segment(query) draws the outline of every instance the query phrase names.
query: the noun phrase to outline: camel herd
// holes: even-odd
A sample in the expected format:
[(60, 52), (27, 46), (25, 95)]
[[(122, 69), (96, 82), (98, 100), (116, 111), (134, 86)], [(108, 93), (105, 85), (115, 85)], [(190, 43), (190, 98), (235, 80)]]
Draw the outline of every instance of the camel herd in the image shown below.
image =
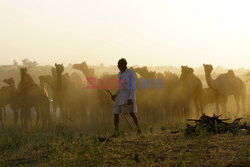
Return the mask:
[[(21, 79), (17, 85), (12, 77), (2, 81), (7, 85), (0, 88), (0, 122), (2, 127), (4, 126), (5, 112), (5, 107), (8, 105), (14, 113), (14, 125), (18, 126), (18, 120), (20, 120), (20, 124), (23, 128), (27, 129), (32, 126), (32, 112), (34, 109), (36, 118), (35, 123), (36, 127), (40, 122), (43, 127), (47, 126), (53, 121), (57, 121), (68, 124), (75, 124), (84, 127), (91, 125), (102, 125), (111, 121), (112, 102), (106, 92), (100, 89), (87, 89), (80, 75), (74, 72), (70, 75), (64, 72), (64, 68), (63, 64), (56, 64), (51, 70), (51, 75), (43, 75), (39, 76), (40, 84), (35, 83), (33, 79), (25, 67), (20, 69), (20, 73)], [(175, 74), (170, 72), (158, 73), (154, 71), (149, 71), (147, 67), (130, 68), (136, 73), (136, 78), (157, 79), (163, 79), (163, 89), (145, 89), (136, 91), (137, 103), (139, 111), (140, 119), (152, 123), (157, 122), (161, 119), (166, 118), (172, 119), (177, 118), (186, 118), (190, 113), (192, 103), (198, 116), (204, 112), (204, 108), (209, 104), (215, 104), (217, 113), (220, 113), (220, 108), (222, 108), (222, 113), (227, 115), (227, 106), (228, 96), (233, 95), (236, 102), (236, 113), (238, 114), (240, 110), (239, 102), (242, 101), (243, 113), (246, 113), (246, 86), (242, 80), (236, 76), (231, 69), (226, 73), (219, 75), (216, 79), (212, 79), (211, 74), (213, 69), (212, 65), (203, 64), (204, 68), (205, 76), (208, 87), (204, 89), (200, 79), (194, 74), (194, 70), (187, 66), (182, 66), (180, 78)], [(73, 69), (81, 71), (84, 77), (96, 77), (95, 70), (89, 67), (85, 61), (84, 63), (72, 65)], [(118, 75), (104, 74), (101, 79), (110, 78), (116, 78)], [(48, 94), (52, 94), (49, 99)], [(49, 87), (49, 90), (45, 89)]]

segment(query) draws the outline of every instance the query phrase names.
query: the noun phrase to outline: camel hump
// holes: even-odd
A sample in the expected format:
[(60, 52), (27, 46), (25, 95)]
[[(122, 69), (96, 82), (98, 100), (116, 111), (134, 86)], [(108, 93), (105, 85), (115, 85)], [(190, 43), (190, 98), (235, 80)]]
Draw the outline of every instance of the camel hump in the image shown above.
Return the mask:
[(194, 72), (193, 68), (186, 66), (181, 66), (181, 70), (182, 74), (186, 74), (193, 73)]

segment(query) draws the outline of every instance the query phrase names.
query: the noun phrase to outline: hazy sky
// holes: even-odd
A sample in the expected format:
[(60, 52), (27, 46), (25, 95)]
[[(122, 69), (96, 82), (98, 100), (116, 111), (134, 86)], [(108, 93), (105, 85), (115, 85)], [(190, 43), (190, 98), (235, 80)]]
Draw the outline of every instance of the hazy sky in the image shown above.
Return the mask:
[(39, 62), (39, 64), (53, 64), (54, 62), (75, 63), (80, 62), (84, 60), (93, 65), (103, 62), (106, 66), (111, 64), (116, 65), (117, 60), (122, 57), (126, 57), (130, 65), (182, 65), (199, 66), (205, 63), (211, 63), (215, 65), (222, 65), (228, 67), (250, 67), (250, 0), (0, 0), (0, 64), (11, 64), (15, 58), (18, 62), (25, 58)]

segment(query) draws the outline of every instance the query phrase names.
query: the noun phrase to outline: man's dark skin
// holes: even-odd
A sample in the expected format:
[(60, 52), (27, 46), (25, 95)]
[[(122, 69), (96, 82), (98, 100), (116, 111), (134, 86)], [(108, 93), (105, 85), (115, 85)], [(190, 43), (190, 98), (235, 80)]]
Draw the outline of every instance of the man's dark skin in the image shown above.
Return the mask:
[[(117, 66), (121, 72), (122, 73), (126, 71), (127, 67), (127, 66), (126, 62), (120, 61), (119, 61)], [(119, 132), (119, 114), (114, 114), (114, 123), (116, 132), (120, 133)], [(130, 113), (130, 115), (133, 119), (134, 122), (137, 127), (138, 130), (137, 131), (138, 134), (142, 133), (141, 132), (138, 122), (138, 120), (135, 114), (136, 113)], [(127, 104), (129, 105), (133, 105), (133, 101), (132, 99), (128, 99)], [(115, 101), (117, 95), (114, 95), (110, 98)]]

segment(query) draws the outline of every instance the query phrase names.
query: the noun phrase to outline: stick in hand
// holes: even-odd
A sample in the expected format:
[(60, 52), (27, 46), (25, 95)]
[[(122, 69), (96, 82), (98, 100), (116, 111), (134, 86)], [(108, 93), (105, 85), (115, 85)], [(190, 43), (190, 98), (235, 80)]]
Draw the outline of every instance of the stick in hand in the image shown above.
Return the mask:
[(105, 90), (110, 94), (112, 100), (115, 100), (116, 96), (117, 95), (113, 95), (111, 91), (108, 89)]

